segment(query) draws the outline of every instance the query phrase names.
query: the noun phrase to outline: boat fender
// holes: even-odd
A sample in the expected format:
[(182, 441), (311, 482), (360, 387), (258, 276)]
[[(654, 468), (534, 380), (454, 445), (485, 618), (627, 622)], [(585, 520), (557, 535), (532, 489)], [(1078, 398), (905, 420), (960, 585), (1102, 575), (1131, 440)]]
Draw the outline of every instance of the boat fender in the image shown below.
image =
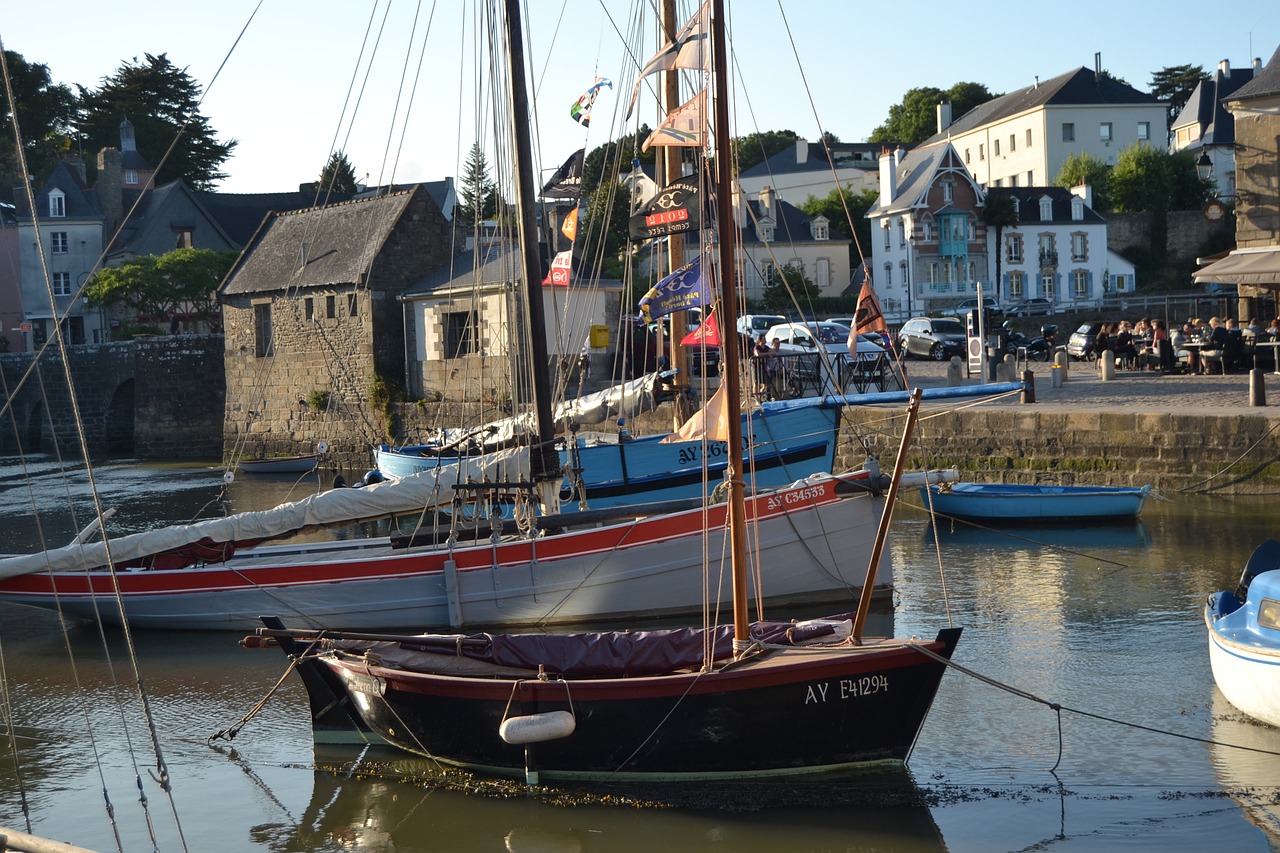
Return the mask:
[(366, 472), (361, 480), (359, 485), (366, 486), (383, 482), (385, 478), (378, 470), (371, 470)]
[(826, 619), (811, 619), (797, 622), (787, 630), (787, 634), (792, 643), (798, 645), (807, 642), (840, 643), (848, 639), (852, 632), (852, 622), (848, 620)]
[(327, 453), (329, 449), (329, 445), (327, 441), (320, 441), (316, 446), (316, 450), (318, 454), (323, 454)]
[(566, 737), (573, 733), (576, 727), (575, 717), (569, 711), (559, 710), (555, 711), (507, 718), (500, 723), (499, 732), (502, 739), (509, 744), (524, 744), (542, 742)]

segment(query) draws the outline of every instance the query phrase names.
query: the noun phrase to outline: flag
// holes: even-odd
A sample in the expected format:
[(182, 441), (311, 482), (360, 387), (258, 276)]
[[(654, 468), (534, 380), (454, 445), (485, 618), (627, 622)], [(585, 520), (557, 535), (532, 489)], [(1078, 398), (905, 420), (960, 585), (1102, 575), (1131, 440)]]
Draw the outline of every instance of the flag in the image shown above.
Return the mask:
[(867, 332), (878, 332), (887, 335), (887, 327), (880, 307), (872, 289), (869, 281), (864, 281), (859, 296), (852, 323), (848, 344), (851, 353), (856, 352), (856, 343), (858, 335)]
[(565, 218), (561, 226), (561, 231), (568, 240), (572, 243), (576, 238), (576, 233), (578, 222), (579, 208), (575, 207)]
[(725, 403), (726, 399), (726, 385), (722, 382), (719, 387), (699, 410), (692, 415), (681, 427), (670, 435), (662, 439), (659, 443), (672, 443), (684, 441), (693, 441), (705, 439), (711, 441), (728, 441), (728, 421)]
[(672, 112), (646, 140), (641, 149), (646, 152), (650, 146), (679, 146), (700, 147), (703, 143), (706, 125), (705, 116), (705, 88)]
[(633, 240), (646, 240), (699, 229), (702, 218), (701, 211), (703, 200), (696, 178), (680, 178), (670, 183), (657, 192), (641, 209), (631, 216), (628, 222), (629, 233)]
[(679, 68), (688, 69), (704, 69), (708, 67), (710, 25), (710, 0), (706, 0), (695, 14), (677, 34), (674, 41), (668, 42), (649, 60), (639, 73), (625, 116), (630, 119), (644, 77), (659, 71), (668, 71)]
[(551, 264), (549, 272), (543, 283), (545, 285), (566, 286), (570, 285), (571, 265), (571, 258), (572, 254), (571, 250), (557, 253)]
[(542, 197), (549, 198), (576, 199), (580, 197), (581, 181), (585, 149), (580, 149), (565, 161), (563, 165), (557, 170), (543, 188)]
[(662, 279), (641, 298), (639, 307), (646, 324), (676, 311), (704, 306), (712, 301), (709, 287), (701, 271), (701, 259), (698, 258)]
[(721, 341), (716, 312), (714, 307), (703, 323), (684, 336), (681, 341), (682, 346), (695, 346), (704, 345), (709, 347), (721, 345)]
[(570, 108), (570, 116), (585, 127), (589, 127), (591, 110), (601, 88), (605, 86), (612, 88), (612, 82), (604, 78), (597, 77), (592, 85)]

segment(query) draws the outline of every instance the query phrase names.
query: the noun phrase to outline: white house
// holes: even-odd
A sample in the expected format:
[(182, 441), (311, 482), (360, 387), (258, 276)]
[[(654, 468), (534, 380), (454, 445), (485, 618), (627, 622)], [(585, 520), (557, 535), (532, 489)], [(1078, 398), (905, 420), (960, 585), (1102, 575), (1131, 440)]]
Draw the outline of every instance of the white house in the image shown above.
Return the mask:
[(1170, 151), (1191, 150), (1198, 158), (1207, 157), (1211, 176), (1215, 183), (1219, 196), (1224, 199), (1234, 199), (1236, 194), (1235, 119), (1226, 108), (1226, 103), (1235, 92), (1252, 80), (1262, 67), (1260, 58), (1255, 58), (1251, 67), (1233, 69), (1227, 60), (1220, 61), (1213, 75), (1202, 79), (1193, 91), (1183, 108), (1172, 122)]
[(849, 247), (851, 240), (832, 231), (829, 219), (820, 215), (811, 217), (795, 206), (778, 198), (771, 188), (763, 187), (754, 200), (739, 201), (740, 245), (741, 268), (738, 273), (744, 297), (755, 301), (763, 296), (765, 287), (774, 282), (778, 270), (789, 265), (800, 269), (817, 286), (820, 296), (838, 296), (850, 283)]
[(787, 148), (741, 173), (738, 180), (742, 192), (753, 197), (768, 185), (778, 197), (800, 206), (811, 196), (824, 198), (837, 186), (852, 189), (855, 193), (878, 188), (878, 156), (886, 146), (880, 143), (834, 143), (829, 146), (797, 138), (795, 145)]

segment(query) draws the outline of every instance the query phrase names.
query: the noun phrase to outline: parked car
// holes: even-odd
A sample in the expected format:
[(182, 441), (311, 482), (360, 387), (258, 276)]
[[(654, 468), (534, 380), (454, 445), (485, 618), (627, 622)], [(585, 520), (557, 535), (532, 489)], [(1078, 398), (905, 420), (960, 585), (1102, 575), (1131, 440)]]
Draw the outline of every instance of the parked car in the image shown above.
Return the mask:
[(863, 367), (887, 361), (885, 348), (875, 342), (875, 336), (857, 336), (856, 352), (851, 357), (848, 345), (850, 330), (848, 326), (828, 322), (810, 321), (786, 323), (771, 327), (765, 335), (770, 344), (776, 337), (780, 342), (780, 351), (802, 376), (806, 383), (811, 383), (819, 393), (833, 393), (844, 389), (833, 387), (829, 371), (822, 367), (817, 358), (802, 358), (806, 355), (823, 357), (833, 368), (843, 363), (842, 371), (849, 369), (851, 360)]
[(761, 332), (767, 332), (771, 327), (788, 322), (785, 316), (773, 314), (746, 314), (739, 317), (737, 321), (737, 326), (739, 333), (750, 337), (753, 341)]
[[(646, 324), (641, 316), (631, 315), (623, 318), (619, 328), (619, 347), (625, 347), (628, 353), (628, 366), (627, 375), (632, 377), (670, 366), (671, 341), (664, 335), (664, 353), (667, 357), (665, 365), (659, 363), (659, 346), (656, 323)], [(691, 374), (698, 375), (702, 374), (711, 375), (718, 374), (720, 367), (720, 347), (710, 346), (705, 348), (705, 367), (703, 363), (703, 346), (685, 347)], [(669, 335), (670, 325), (663, 330)], [(697, 326), (690, 325), (690, 331)]]
[(1083, 360), (1093, 357), (1094, 347), (1101, 323), (1094, 322), (1081, 325), (1070, 337), (1066, 349), (1067, 354), (1074, 359)]
[(966, 326), (961, 320), (949, 317), (945, 318), (918, 317), (910, 320), (902, 326), (898, 334), (899, 350), (907, 357), (914, 356), (927, 357), (940, 361), (955, 356), (962, 356), (966, 353), (967, 343)]
[(1048, 299), (1037, 297), (1022, 300), (1007, 309), (1007, 313), (1012, 316), (1052, 315), (1056, 309), (1054, 303)]
[[(955, 305), (940, 311), (943, 316), (963, 318), (979, 306), (979, 300), (976, 296), (961, 301)], [(990, 316), (1003, 316), (1005, 312), (998, 302), (993, 297), (985, 296), (981, 299)]]

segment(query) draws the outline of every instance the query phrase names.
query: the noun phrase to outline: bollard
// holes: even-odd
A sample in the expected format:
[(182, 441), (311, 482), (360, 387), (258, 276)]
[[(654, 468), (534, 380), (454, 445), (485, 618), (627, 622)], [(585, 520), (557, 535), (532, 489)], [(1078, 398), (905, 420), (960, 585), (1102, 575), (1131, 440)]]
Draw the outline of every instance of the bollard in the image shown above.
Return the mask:
[(1061, 367), (1063, 371), (1063, 378), (1065, 382), (1067, 372), (1069, 371), (1070, 358), (1065, 350), (1060, 349), (1054, 353), (1054, 366)]
[(1025, 404), (1033, 404), (1036, 402), (1034, 384), (1034, 373), (1030, 370), (1024, 370), (1021, 375), (1023, 386), (1021, 398), (1021, 402)]
[(1116, 379), (1115, 360), (1114, 353), (1108, 349), (1103, 352), (1099, 359), (1099, 366), (1102, 381), (1110, 381)]
[(1259, 368), (1252, 368), (1249, 374), (1249, 406), (1266, 406), (1264, 371)]
[(964, 380), (964, 364), (959, 356), (953, 356), (950, 361), (947, 367), (947, 387), (954, 387), (962, 385)]
[(1065, 378), (1066, 370), (1062, 365), (1054, 364), (1051, 369), (1051, 386), (1054, 388), (1062, 388)]

